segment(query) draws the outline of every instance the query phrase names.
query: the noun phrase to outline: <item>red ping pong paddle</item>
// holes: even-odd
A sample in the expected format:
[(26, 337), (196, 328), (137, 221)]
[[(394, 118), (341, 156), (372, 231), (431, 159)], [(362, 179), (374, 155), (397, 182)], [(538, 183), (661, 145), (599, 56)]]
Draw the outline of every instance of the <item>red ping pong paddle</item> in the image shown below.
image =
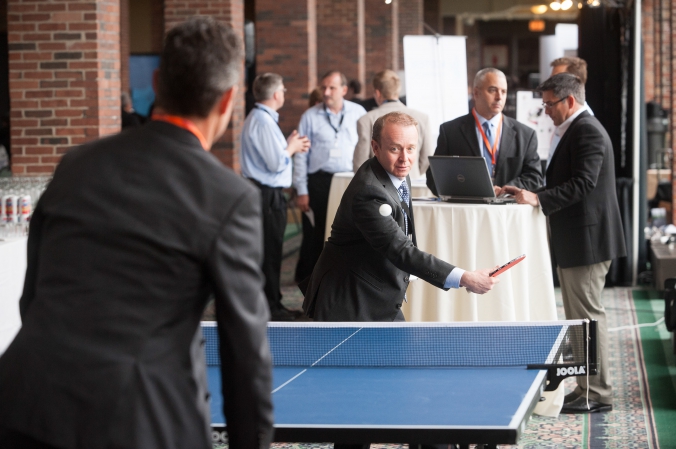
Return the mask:
[(497, 276), (507, 270), (511, 268), (515, 265), (522, 261), (526, 257), (525, 254), (519, 256), (499, 267), (488, 275), (492, 277), (493, 277)]

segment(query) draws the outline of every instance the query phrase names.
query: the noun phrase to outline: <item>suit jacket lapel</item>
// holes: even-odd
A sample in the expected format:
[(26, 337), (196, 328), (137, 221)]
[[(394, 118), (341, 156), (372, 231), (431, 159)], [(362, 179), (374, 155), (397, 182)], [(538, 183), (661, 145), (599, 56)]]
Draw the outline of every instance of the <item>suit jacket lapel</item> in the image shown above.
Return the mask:
[(500, 171), (501, 167), (509, 157), (514, 155), (516, 147), (516, 132), (514, 131), (513, 124), (503, 114), (503, 120), (498, 154), (496, 172)]
[(584, 111), (572, 122), (566, 131), (557, 145), (556, 149), (553, 156), (546, 171), (545, 176), (547, 176), (552, 168), (555, 164), (556, 159), (560, 156), (562, 149), (567, 145), (567, 141), (570, 135), (571, 130), (580, 119), (589, 115), (588, 111)]
[(474, 156), (482, 156), (482, 150), (479, 146), (478, 140), (476, 136), (476, 124), (473, 116), (471, 112), (470, 113), (460, 126), (461, 132), (466, 141)]
[[(393, 200), (403, 208), (411, 219), (411, 216), (409, 205), (405, 205), (400, 201), (399, 195), (387, 173), (374, 156), (371, 160), (371, 167), (376, 177), (386, 190)], [(398, 223), (404, 232), (405, 230), (403, 216), (400, 224)], [(410, 196), (410, 179), (407, 175), (407, 179), (409, 183), (409, 198)]]

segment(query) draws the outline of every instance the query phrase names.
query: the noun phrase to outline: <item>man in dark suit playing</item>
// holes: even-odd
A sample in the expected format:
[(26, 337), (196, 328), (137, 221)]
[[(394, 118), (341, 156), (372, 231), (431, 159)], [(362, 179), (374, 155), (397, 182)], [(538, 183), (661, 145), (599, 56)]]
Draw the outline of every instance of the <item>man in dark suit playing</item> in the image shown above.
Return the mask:
[(546, 187), (537, 192), (506, 186), (506, 191), (515, 195), (517, 202), (539, 207), (548, 218), (551, 233), (550, 244), (560, 280), (566, 319), (598, 319), (598, 335), (599, 375), (589, 377), (588, 385), (586, 376), (577, 376), (577, 388), (565, 398), (561, 413), (580, 413), (608, 411), (612, 409), (612, 389), (609, 382), (606, 314), (602, 302), (602, 292), (605, 280), (612, 259), (626, 255), (622, 225), (616, 193), (614, 155), (610, 138), (600, 122), (586, 111), (584, 83), (576, 76), (565, 72), (553, 76), (537, 87), (542, 94), (546, 112), (561, 132), (561, 137), (550, 159), (546, 172)]
[(409, 191), (410, 180), (408, 174), (413, 163), (418, 140), (416, 121), (405, 113), (393, 112), (380, 117), (374, 124), (372, 146), (375, 156), (364, 163), (358, 170), (343, 196), (335, 217), (331, 233), (307, 287), (303, 307), (307, 315), (318, 321), (404, 321), (401, 307), (411, 274), (441, 288), (464, 287), (473, 292), (482, 294), (490, 290), (498, 280), (488, 276), (489, 268), (472, 272), (462, 270), (416, 248), (415, 227)]
[(195, 338), (204, 307), (212, 294), (215, 299), (222, 363), (224, 405), (230, 448), (267, 447), (271, 441), (272, 423), (270, 355), (266, 335), (268, 308), (262, 289), (260, 196), (256, 188), (217, 161), (208, 151), (225, 130), (231, 114), (242, 58), (241, 41), (231, 29), (205, 17), (181, 24), (168, 32), (155, 81), (157, 100), (153, 122), (74, 149), (65, 155), (32, 217), (28, 243), (28, 266), (20, 309), (23, 327), (0, 360), (0, 448), (120, 449), (208, 449), (211, 445), (202, 349)]
[[(473, 94), (475, 105), (469, 114), (442, 124), (440, 128), (435, 156), (481, 156), (485, 158), (493, 182), (496, 195), (502, 194), (502, 186), (510, 185), (532, 190), (542, 186), (541, 162), (537, 152), (537, 138), (535, 131), (511, 118), (502, 114), (507, 95), (507, 82), (504, 73), (494, 68), (486, 68), (477, 73), (474, 80)], [(427, 185), (433, 193), (437, 194), (436, 186), (430, 169), (427, 169)]]

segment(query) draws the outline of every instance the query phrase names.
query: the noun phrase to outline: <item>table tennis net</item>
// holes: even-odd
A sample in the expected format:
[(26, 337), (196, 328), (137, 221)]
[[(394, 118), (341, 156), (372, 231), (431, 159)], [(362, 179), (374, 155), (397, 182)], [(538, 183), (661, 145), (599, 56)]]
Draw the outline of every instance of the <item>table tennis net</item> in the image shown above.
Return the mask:
[[(587, 321), (564, 321), (533, 323), (389, 323), (283, 323), (268, 323), (268, 336), (274, 366), (405, 367), (410, 366), (445, 367), (516, 366), (536, 364), (584, 364), (586, 357)], [(217, 330), (214, 323), (203, 323), (203, 330), (206, 341), (207, 365), (220, 365)]]

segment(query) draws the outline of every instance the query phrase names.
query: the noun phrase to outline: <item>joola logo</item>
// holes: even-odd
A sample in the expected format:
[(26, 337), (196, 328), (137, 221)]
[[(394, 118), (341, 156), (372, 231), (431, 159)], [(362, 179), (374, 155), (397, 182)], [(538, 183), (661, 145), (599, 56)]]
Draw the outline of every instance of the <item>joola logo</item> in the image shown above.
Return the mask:
[(557, 368), (557, 376), (562, 377), (562, 376), (573, 375), (582, 375), (586, 374), (584, 366), (578, 366), (574, 367), (561, 367)]

